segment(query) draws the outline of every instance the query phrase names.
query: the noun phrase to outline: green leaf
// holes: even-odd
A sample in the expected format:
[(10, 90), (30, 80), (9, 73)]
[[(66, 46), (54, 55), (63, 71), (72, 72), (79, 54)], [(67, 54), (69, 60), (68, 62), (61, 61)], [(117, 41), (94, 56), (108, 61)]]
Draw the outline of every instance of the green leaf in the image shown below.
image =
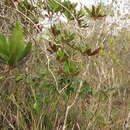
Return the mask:
[(16, 64), (16, 57), (17, 57), (16, 53), (12, 53), (14, 54), (11, 54), (9, 59), (8, 62), (9, 65), (12, 66), (15, 64)]
[(65, 54), (63, 50), (59, 49), (58, 49), (57, 53), (56, 51), (57, 56), (61, 58), (62, 60), (64, 58)]
[(76, 11), (76, 9), (77, 3), (73, 3), (69, 1), (64, 1), (63, 3), (62, 1), (63, 7), (64, 12), (63, 12), (65, 16), (66, 16), (68, 20), (73, 20), (74, 18), (73, 17)]
[(9, 63), (14, 64), (16, 63), (19, 57), (23, 51), (25, 47), (25, 44), (23, 34), (21, 30), (21, 28), (19, 24), (17, 23), (13, 30), (13, 32), (9, 40), (9, 50), (10, 54)]
[(0, 63), (6, 64), (6, 60), (2, 55), (1, 53), (0, 55)]
[(55, 12), (59, 12), (62, 8), (63, 7), (59, 4), (57, 4), (62, 2), (60, 1), (55, 2), (54, 0), (48, 0), (48, 6), (51, 11)]
[(100, 4), (99, 4), (96, 9), (96, 16), (100, 15), (100, 13), (102, 5)]
[(7, 56), (2, 53), (0, 53), (0, 56), (1, 62), (6, 63), (7, 59), (8, 61), (8, 56)]
[(88, 14), (90, 17), (92, 15), (91, 10), (85, 6), (84, 8), (85, 10)]
[(9, 38), (2, 35), (0, 35), (0, 62), (6, 64), (8, 64), (10, 66), (15, 66), (18, 62), (19, 61), (23, 59), (30, 51), (31, 49), (32, 43), (29, 42), (28, 44), (24, 41), (24, 37), (21, 27), (19, 23), (17, 23), (13, 28), (12, 34)]
[(70, 12), (66, 10), (65, 12), (64, 10), (64, 14), (67, 18), (67, 19), (71, 20), (73, 17)]
[(75, 91), (76, 90), (72, 87), (68, 87), (65, 91), (66, 94), (69, 95), (74, 93)]
[(36, 11), (36, 7), (32, 6), (34, 5), (32, 4), (27, 0), (22, 0), (18, 2), (18, 9), (21, 11), (25, 10)]
[(58, 61), (63, 62), (67, 60), (68, 58), (68, 57), (64, 51), (64, 49), (63, 51), (60, 47), (56, 53), (57, 57), (57, 59)]
[(18, 60), (19, 61), (26, 56), (27, 56), (27, 53), (28, 55), (32, 47), (32, 43), (30, 41), (26, 46), (25, 48), (21, 54), (21, 55)]
[(78, 71), (77, 67), (76, 66), (73, 62), (67, 60), (67, 61), (64, 62), (64, 71), (67, 73), (74, 74), (72, 73), (77, 73)]
[(93, 17), (96, 16), (96, 9), (94, 5), (92, 5), (92, 12), (91, 13)]
[(64, 1), (63, 3), (62, 1), (62, 6), (63, 4), (65, 11), (67, 7), (68, 11), (69, 10), (74, 12), (77, 5), (77, 3), (73, 3), (70, 1)]
[(21, 75), (17, 75), (15, 78), (15, 81), (18, 82), (24, 79), (24, 75), (20, 74)]
[(5, 36), (1, 35), (0, 36), (0, 53), (2, 53), (7, 56), (9, 56), (9, 49), (8, 40)]
[(92, 86), (86, 81), (84, 81), (83, 85), (80, 92), (79, 96), (83, 98), (87, 95), (93, 95), (94, 91), (92, 88)]

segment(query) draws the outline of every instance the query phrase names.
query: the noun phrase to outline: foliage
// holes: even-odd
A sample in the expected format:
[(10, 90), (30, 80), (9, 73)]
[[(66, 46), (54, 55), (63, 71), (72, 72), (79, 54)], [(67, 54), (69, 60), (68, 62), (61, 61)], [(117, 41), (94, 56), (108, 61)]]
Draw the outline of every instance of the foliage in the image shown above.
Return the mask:
[[(60, 62), (58, 63), (63, 63), (63, 67), (62, 72), (74, 75), (76, 75), (81, 71), (80, 68), (81, 65), (77, 64), (77, 60), (74, 60), (70, 59), (71, 55), (73, 55), (74, 51), (77, 55), (79, 53), (84, 56), (84, 55), (88, 56), (92, 56), (96, 55), (100, 52), (101, 48), (101, 47), (96, 48), (94, 51), (87, 45), (83, 46), (79, 44), (78, 44), (74, 41), (76, 38), (76, 34), (67, 30), (62, 28), (62, 26), (59, 27), (55, 25), (53, 25), (49, 30), (52, 35), (52, 37), (50, 37), (50, 41), (48, 42), (49, 46), (48, 51), (51, 53), (55, 53), (56, 55), (56, 59)], [(52, 39), (55, 41), (51, 42), (51, 40)]]
[(93, 5), (92, 4), (92, 8), (90, 10), (89, 8), (85, 6), (84, 8), (85, 10), (89, 16), (90, 17), (94, 18), (97, 19), (95, 18), (105, 17), (107, 15), (102, 14), (102, 8), (103, 10), (102, 4), (98, 4), (100, 5), (97, 5), (97, 7)]
[[(13, 69), (9, 72), (0, 74), (0, 129), (4, 130), (5, 129), (30, 130), (32, 129), (37, 130), (58, 130), (62, 129), (66, 118), (66, 129), (68, 130), (75, 129), (73, 130), (98, 129), (106, 130), (108, 129), (115, 130), (115, 129), (119, 130), (127, 126), (129, 114), (130, 101), (130, 91), (129, 87), (130, 81), (129, 77), (130, 59), (130, 48), (129, 44), (130, 40), (130, 32), (125, 29), (120, 31), (119, 35), (113, 36), (110, 32), (116, 26), (112, 25), (111, 27), (103, 23), (102, 19), (98, 20), (96, 18), (103, 17), (102, 6), (92, 6), (92, 9), (87, 9), (83, 8), (77, 12), (76, 8), (76, 4), (66, 1), (62, 2), (59, 0), (51, 0), (45, 1), (39, 0), (34, 7), (29, 1), (25, 0), (23, 1), (9, 1), (11, 5), (1, 7), (6, 12), (3, 12), (8, 19), (2, 17), (1, 21), (0, 52), (0, 57), (1, 61), (0, 68), (2, 72), (2, 66), (14, 67), (17, 69)], [(33, 18), (39, 18), (43, 19), (47, 17), (47, 19), (51, 20), (58, 14), (65, 15), (69, 21), (66, 24), (61, 22), (50, 25), (49, 28), (42, 32), (38, 31), (39, 25)], [(31, 59), (26, 65), (19, 67), (15, 67), (26, 61), (29, 56), (32, 47)], [(18, 23), (10, 30), (13, 23), (20, 20), (22, 24), (23, 30)], [(45, 17), (39, 11), (44, 10), (48, 11)], [(88, 19), (86, 13), (89, 14), (89, 11), (91, 17), (95, 19)], [(30, 43), (24, 42), (32, 40), (33, 46)], [(24, 38), (25, 34), (26, 41)]]
[(27, 43), (24, 40), (24, 38), (20, 25), (17, 23), (13, 29), (12, 35), (9, 37), (3, 36), (5, 35), (0, 35), (0, 62), (4, 64), (11, 66), (9, 67), (14, 67), (20, 64), (23, 64), (25, 61), (25, 57), (26, 59), (31, 49), (32, 44), (31, 42)]
[(48, 0), (48, 9), (51, 11), (56, 12), (54, 13), (61, 11), (62, 9), (61, 5), (59, 4), (61, 4), (61, 0), (56, 1), (54, 0)]
[(18, 3), (18, 8), (21, 10), (26, 10), (35, 11), (36, 8), (30, 3), (26, 0), (22, 1)]

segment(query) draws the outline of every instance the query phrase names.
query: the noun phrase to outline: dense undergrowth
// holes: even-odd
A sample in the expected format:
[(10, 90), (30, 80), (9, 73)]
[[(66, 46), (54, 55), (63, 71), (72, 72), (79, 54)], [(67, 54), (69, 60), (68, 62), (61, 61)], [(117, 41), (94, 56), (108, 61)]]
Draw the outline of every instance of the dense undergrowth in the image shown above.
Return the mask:
[[(65, 130), (124, 130), (129, 129), (130, 107), (130, 78), (130, 57), (130, 32), (125, 29), (120, 30), (119, 34), (115, 36), (109, 33), (114, 26), (113, 24), (111, 28), (104, 24), (104, 20), (107, 14), (101, 13), (100, 15), (101, 4), (97, 7), (93, 6), (91, 11), (86, 6), (87, 16), (84, 17), (84, 11), (76, 13), (74, 9), (68, 10), (71, 8), (77, 6), (67, 2), (60, 6), (57, 1), (49, 0), (51, 4), (39, 3), (37, 8), (25, 1), (25, 3), (19, 2), (11, 1), (2, 1), (0, 7), (5, 17), (0, 17), (0, 32), (9, 38), (12, 33), (12, 29), (17, 21), (21, 22), (23, 34), (25, 35), (26, 41), (31, 41), (32, 45), (32, 49), (28, 59), (24, 64), (20, 65), (20, 64), (10, 69), (10, 65), (1, 63), (0, 82), (0, 130)], [(62, 11), (68, 19), (68, 23), (60, 23), (53, 25), (45, 32), (41, 32), (41, 27), (37, 24), (39, 17), (42, 17), (39, 10), (43, 7), (48, 10), (49, 16), (43, 16), (52, 18), (51, 17), (55, 11), (55, 13)], [(88, 26), (85, 21), (86, 19), (91, 21)], [(54, 1), (55, 6), (51, 5)]]

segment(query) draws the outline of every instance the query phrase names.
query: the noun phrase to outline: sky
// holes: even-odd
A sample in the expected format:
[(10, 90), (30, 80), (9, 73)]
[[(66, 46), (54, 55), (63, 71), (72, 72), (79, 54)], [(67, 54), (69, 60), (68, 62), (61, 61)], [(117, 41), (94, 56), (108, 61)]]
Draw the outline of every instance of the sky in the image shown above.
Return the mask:
[(113, 1), (111, 0), (71, 0), (69, 1), (81, 3), (85, 5), (89, 5), (87, 6), (94, 4), (94, 5), (100, 2), (102, 2), (106, 4), (109, 4)]
[(84, 5), (88, 6), (88, 7), (92, 5), (95, 5), (102, 2), (103, 3), (105, 4), (103, 5), (110, 5), (113, 1), (113, 4), (112, 5), (116, 15), (116, 11), (123, 15), (129, 13), (130, 15), (130, 0), (71, 0), (70, 1), (79, 3), (78, 4), (77, 10), (78, 9), (80, 9), (81, 4)]
[[(76, 9), (80, 9), (81, 5), (82, 3), (82, 5), (86, 5), (87, 7), (91, 7), (91, 5), (94, 5), (99, 3), (102, 2), (105, 4), (103, 5), (108, 5), (112, 3), (113, 1), (112, 8), (114, 11), (114, 15), (113, 17), (109, 16), (111, 17), (108, 16), (106, 20), (108, 22), (106, 23), (113, 24), (111, 23), (116, 22), (119, 26), (124, 27), (130, 25), (130, 20), (128, 19), (124, 19), (122, 21), (122, 18), (124, 18), (126, 14), (129, 14), (130, 16), (130, 0), (70, 0), (70, 1), (79, 3), (78, 4), (78, 8)], [(48, 27), (48, 23), (51, 23), (47, 21), (49, 20), (42, 20), (41, 22), (43, 25)], [(61, 16), (60, 19), (62, 21), (67, 22), (67, 19), (66, 18)], [(120, 16), (118, 15), (119, 13), (120, 15)], [(57, 19), (56, 16), (55, 18)]]

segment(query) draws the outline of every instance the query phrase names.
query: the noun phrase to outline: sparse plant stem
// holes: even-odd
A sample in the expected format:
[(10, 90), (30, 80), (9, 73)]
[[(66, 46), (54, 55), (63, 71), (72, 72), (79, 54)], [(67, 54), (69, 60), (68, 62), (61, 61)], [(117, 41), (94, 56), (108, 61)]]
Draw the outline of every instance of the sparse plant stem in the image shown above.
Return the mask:
[(129, 125), (130, 121), (130, 112), (129, 112), (127, 117), (123, 125), (123, 130), (128, 130), (130, 127), (130, 123)]
[(68, 116), (69, 110), (73, 107), (77, 100), (82, 86), (83, 84), (83, 80), (81, 80), (80, 84), (76, 93), (76, 95), (74, 100), (71, 105), (68, 106), (66, 110), (65, 116), (64, 123), (62, 130), (65, 130), (67, 126), (67, 124), (66, 126)]
[(9, 126), (13, 129), (15, 129), (13, 125), (11, 123), (6, 117), (6, 115), (4, 115), (4, 113), (0, 111), (0, 115), (4, 117), (4, 119), (8, 122)]

